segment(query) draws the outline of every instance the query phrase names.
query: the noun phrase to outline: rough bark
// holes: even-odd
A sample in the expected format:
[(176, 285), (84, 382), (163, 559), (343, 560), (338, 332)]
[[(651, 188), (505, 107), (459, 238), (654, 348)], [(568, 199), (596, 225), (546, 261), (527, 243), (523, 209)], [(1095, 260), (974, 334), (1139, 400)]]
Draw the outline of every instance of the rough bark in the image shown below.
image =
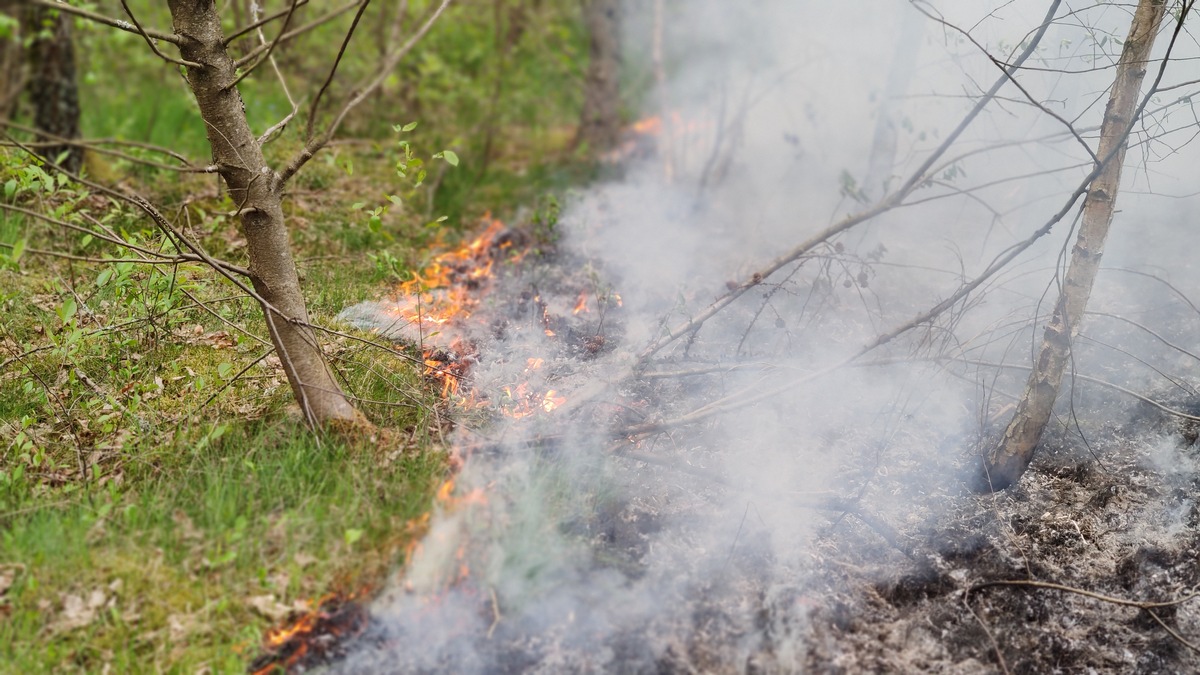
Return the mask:
[(0, 14), (10, 20), (9, 30), (0, 32), (0, 119), (11, 119), (19, 96), (24, 87), (26, 76), (21, 39), (21, 31), (16, 27), (20, 25), (17, 3), (13, 0), (0, 0)]
[[(80, 114), (78, 89), (70, 17), (55, 10), (39, 6), (32, 6), (27, 9), (31, 39), (29, 50), (30, 71), (28, 87), (34, 110), (34, 126), (47, 134), (46, 138), (77, 139), (80, 134), (79, 124)], [(40, 150), (50, 161), (62, 157), (58, 164), (70, 172), (78, 172), (83, 165), (83, 148), (76, 145), (47, 145)]]
[(1113, 216), (1131, 120), (1136, 111), (1151, 49), (1166, 9), (1165, 0), (1139, 0), (1121, 56), (1103, 121), (1097, 156), (1103, 160), (1111, 157), (1092, 183), (1084, 203), (1082, 222), (1059, 297), (1029, 378), (1026, 389), (1001, 440), (987, 455), (978, 487), (983, 490), (1004, 489), (1020, 478), (1030, 463), (1053, 408), (1070, 355), (1071, 342), (1077, 332), (1099, 267), (1105, 241)]
[(586, 28), (589, 35), (589, 48), (590, 60), (584, 84), (584, 101), (579, 129), (574, 144), (586, 143), (592, 151), (602, 151), (614, 147), (618, 140), (620, 128), (619, 65), (619, 0), (586, 0), (584, 15)]
[(242, 230), (247, 242), (250, 272), (254, 289), (260, 297), (270, 336), (307, 422), (314, 426), (365, 424), (365, 420), (343, 394), (323, 356), (315, 334), (311, 328), (292, 255), (282, 207), (282, 184), (268, 165), (247, 120), (241, 94), (231, 85), (237, 78), (234, 63), (224, 46), (220, 20), (213, 0), (169, 0), (175, 33), (181, 38), (180, 56), (203, 67), (188, 67), (187, 78), (206, 126), (214, 160), (239, 211)]

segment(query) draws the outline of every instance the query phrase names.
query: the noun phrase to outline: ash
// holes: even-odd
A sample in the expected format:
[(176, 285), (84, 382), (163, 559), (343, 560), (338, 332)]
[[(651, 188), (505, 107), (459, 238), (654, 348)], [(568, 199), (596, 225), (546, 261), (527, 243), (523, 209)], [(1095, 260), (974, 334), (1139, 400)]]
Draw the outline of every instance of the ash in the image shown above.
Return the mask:
[[(788, 392), (699, 424), (658, 431), (632, 443), (629, 429), (668, 422), (747, 387), (777, 385), (798, 371), (803, 334), (782, 340), (773, 322), (749, 343), (757, 352), (738, 357), (731, 341), (698, 338), (635, 378), (613, 379), (628, 362), (628, 333), (637, 331), (636, 317), (614, 303), (603, 316), (570, 313), (584, 288), (595, 296), (616, 292), (596, 281), (604, 263), (562, 251), (505, 270), (472, 318), (479, 357), (470, 382), (490, 403), (494, 418), (479, 428), (463, 420), (453, 442), (466, 459), (456, 494), (483, 494), (443, 508), (412, 561), (371, 608), (372, 631), (334, 672), (590, 673), (957, 672), (1188, 672), (1200, 662), (1156, 621), (1185, 636), (1200, 630), (1196, 602), (1144, 611), (1058, 590), (977, 584), (1000, 580), (1044, 580), (1114, 597), (1151, 602), (1184, 598), (1200, 580), (1193, 562), (1198, 543), (1194, 428), (1148, 406), (1098, 389), (1080, 390), (1061, 406), (1062, 419), (1076, 419), (1049, 432), (1034, 465), (1015, 491), (979, 497), (963, 488), (995, 421), (977, 416), (979, 390), (933, 365), (901, 361)], [(585, 404), (513, 419), (509, 391), (517, 386), (587, 399)], [(756, 302), (729, 311), (729, 325), (744, 326), (760, 313)], [(1165, 327), (1180, 336), (1192, 328), (1181, 320)]]
[[(948, 311), (891, 340), (878, 340), (948, 297), (1045, 224), (1078, 182), (1070, 165), (1090, 160), (1056, 122), (1007, 98), (960, 139), (961, 161), (915, 191), (905, 208), (888, 211), (766, 272), (769, 262), (902, 182), (974, 102), (971, 93), (998, 76), (995, 62), (929, 26), (919, 32), (911, 95), (877, 105), (909, 2), (864, 15), (853, 3), (754, 3), (763, 16), (732, 3), (697, 0), (694, 15), (668, 28), (666, 62), (680, 64), (667, 96), (683, 111), (670, 140), (569, 201), (551, 255), (497, 267), (497, 278), (452, 333), (471, 348), (470, 385), (491, 414), (463, 413), (452, 443), (466, 461), (454, 496), (439, 509), (420, 548), (371, 608), (373, 632), (336, 671), (389, 673), (1196, 672), (1200, 601), (1188, 599), (1199, 581), (1196, 426), (1171, 422), (1135, 394), (1179, 410), (1197, 410), (1197, 357), (1185, 350), (1199, 330), (1200, 271), (1177, 223), (1191, 223), (1195, 197), (1161, 200), (1152, 193), (1192, 194), (1195, 159), (1180, 152), (1128, 177), (1105, 259), (1055, 415), (1029, 472), (1007, 493), (979, 495), (969, 491), (983, 451), (1007, 424), (1054, 297), (1060, 256), (1072, 243), (1067, 220)], [(1044, 3), (932, 3), (987, 44), (1020, 45), (1045, 10)], [(1080, 124), (1098, 123), (1111, 72), (1088, 67), (1076, 73), (1021, 72), (1028, 89), (1059, 101)], [(1056, 23), (1045, 44), (1084, 45), (1083, 25), (1122, 35), (1126, 26), (1101, 3), (1078, 12), (1088, 23)], [(870, 132), (885, 113), (897, 120), (881, 186), (853, 182), (867, 158), (878, 159)], [(366, 307), (357, 320), (382, 328)]]

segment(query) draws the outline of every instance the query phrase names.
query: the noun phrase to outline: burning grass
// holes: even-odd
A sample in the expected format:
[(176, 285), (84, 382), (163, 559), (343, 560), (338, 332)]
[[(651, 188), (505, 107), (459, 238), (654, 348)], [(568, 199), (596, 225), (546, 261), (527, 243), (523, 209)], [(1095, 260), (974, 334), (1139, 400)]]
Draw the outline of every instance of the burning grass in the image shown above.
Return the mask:
[(289, 624), (271, 629), (264, 639), (264, 652), (250, 664), (249, 671), (255, 675), (267, 675), (281, 671), (288, 672), (302, 671), (341, 658), (353, 645), (353, 641), (367, 631), (368, 613), (360, 599), (365, 591), (345, 595), (329, 594), (314, 603), (314, 609), (291, 620)]

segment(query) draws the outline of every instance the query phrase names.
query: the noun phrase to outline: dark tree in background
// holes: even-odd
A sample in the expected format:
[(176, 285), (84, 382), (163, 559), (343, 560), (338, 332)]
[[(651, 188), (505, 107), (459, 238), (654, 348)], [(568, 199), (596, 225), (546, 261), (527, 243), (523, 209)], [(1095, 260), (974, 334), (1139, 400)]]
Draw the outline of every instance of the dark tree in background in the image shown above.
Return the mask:
[(584, 11), (585, 24), (589, 39), (589, 49), (590, 59), (585, 81), (583, 106), (579, 130), (575, 140), (576, 145), (585, 144), (592, 150), (605, 150), (615, 146), (620, 128), (619, 65), (619, 33), (620, 5), (619, 0), (585, 0)]
[[(50, 141), (57, 139), (77, 139), (80, 134), (79, 123), (80, 115), (79, 98), (70, 17), (56, 10), (37, 5), (31, 5), (26, 8), (30, 40), (28, 51), (29, 66), (28, 87), (34, 115), (34, 125)], [(43, 146), (42, 153), (69, 171), (78, 173), (83, 163), (83, 148), (77, 145), (63, 144)]]
[(7, 119), (11, 118), (17, 101), (24, 86), (25, 76), (23, 61), (16, 0), (0, 0), (0, 117)]

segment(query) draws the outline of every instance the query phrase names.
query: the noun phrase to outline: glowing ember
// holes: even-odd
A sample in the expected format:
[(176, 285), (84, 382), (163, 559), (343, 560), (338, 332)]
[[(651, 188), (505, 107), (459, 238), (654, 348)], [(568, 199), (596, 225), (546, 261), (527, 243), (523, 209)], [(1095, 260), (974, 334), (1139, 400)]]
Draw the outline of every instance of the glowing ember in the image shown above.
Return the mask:
[(589, 312), (587, 304), (588, 297), (586, 289), (580, 293), (575, 306), (572, 311), (572, 314), (577, 315), (581, 313)]
[(541, 406), (544, 411), (548, 413), (552, 411), (559, 406), (566, 402), (566, 398), (558, 395), (555, 390), (550, 390), (544, 395)]
[(644, 118), (635, 122), (631, 125), (631, 129), (634, 133), (641, 134), (656, 135), (662, 131), (662, 120), (661, 116), (656, 115)]
[(339, 658), (345, 651), (347, 642), (364, 633), (368, 623), (368, 612), (357, 600), (365, 590), (348, 595), (329, 594), (317, 601), (313, 610), (293, 620), (287, 625), (270, 629), (264, 640), (264, 653), (254, 660), (249, 670), (256, 675), (281, 672), (295, 672)]

